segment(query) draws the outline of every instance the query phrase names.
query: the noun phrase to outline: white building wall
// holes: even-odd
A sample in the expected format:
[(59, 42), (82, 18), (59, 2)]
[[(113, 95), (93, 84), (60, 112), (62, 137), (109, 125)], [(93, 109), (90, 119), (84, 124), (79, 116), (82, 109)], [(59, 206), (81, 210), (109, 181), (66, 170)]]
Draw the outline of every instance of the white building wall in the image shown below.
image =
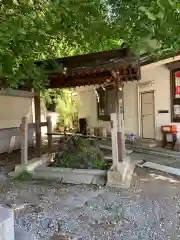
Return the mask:
[(138, 135), (138, 98), (137, 89), (138, 83), (136, 82), (126, 82), (128, 83), (124, 83), (123, 95), (124, 103), (124, 125), (125, 133), (129, 134), (132, 133)]
[[(20, 148), (21, 139), (20, 134), (19, 127), (21, 123), (22, 119), (22, 117), (27, 116), (30, 123), (33, 122), (32, 98), (28, 97), (22, 97), (8, 96), (0, 95), (0, 153), (6, 152)], [(33, 129), (29, 129), (29, 145), (33, 145), (33, 133), (34, 133)]]
[[(0, 153), (11, 151), (17, 149), (19, 149), (21, 144), (21, 137), (19, 128), (23, 117), (27, 116), (28, 118), (29, 123), (35, 122), (34, 121), (34, 102), (32, 97), (24, 97), (12, 96), (0, 95)], [(31, 128), (28, 132), (29, 136), (28, 135), (29, 145), (33, 145), (33, 138), (34, 132), (35, 130)], [(45, 108), (45, 107), (42, 106), (41, 111), (42, 109), (41, 120), (42, 121), (46, 121), (47, 112)], [(42, 127), (42, 135), (46, 133), (47, 131), (47, 127)]]
[[(89, 87), (78, 87), (76, 90), (78, 94), (79, 98), (79, 118), (86, 118), (87, 120), (88, 127), (105, 127), (109, 133), (111, 129), (110, 121), (104, 121), (98, 120), (97, 113), (97, 97), (95, 93), (93, 85)], [(124, 104), (126, 107), (124, 108), (125, 128), (125, 133), (130, 133), (132, 132), (136, 134), (138, 133), (138, 120), (137, 113), (138, 109), (137, 104), (137, 83), (125, 83), (124, 86)]]
[[(162, 138), (160, 126), (165, 125), (174, 124), (178, 126), (179, 129), (180, 125), (180, 124), (171, 122), (171, 118), (170, 97), (170, 72), (168, 68), (164, 65), (160, 65), (162, 66), (158, 66), (150, 68), (142, 67), (141, 70), (142, 79), (141, 82), (151, 81), (155, 82), (151, 85), (153, 86), (140, 87), (139, 89), (140, 93), (142, 92), (151, 91), (155, 91), (155, 137), (157, 140), (161, 140)], [(158, 113), (159, 110), (168, 110), (168, 113)]]
[[(130, 129), (133, 132), (141, 135), (141, 101), (140, 94), (143, 92), (154, 91), (155, 117), (155, 140), (162, 140), (161, 127), (163, 125), (171, 125), (173, 124), (177, 126), (180, 132), (180, 123), (171, 123), (171, 116), (170, 93), (170, 72), (168, 68), (164, 65), (158, 65), (156, 66), (149, 67), (147, 66), (141, 67), (141, 79), (139, 82), (139, 90), (135, 89), (134, 84), (137, 86), (137, 83), (130, 83), (125, 84), (124, 93), (124, 103), (125, 109), (124, 107), (125, 125), (125, 132), (129, 132)], [(158, 113), (159, 110), (168, 110), (168, 113)], [(148, 84), (143, 86), (141, 83), (151, 82), (152, 81), (152, 85)], [(140, 127), (138, 129), (138, 123)], [(136, 126), (135, 121), (137, 124)]]
[(91, 87), (81, 87), (77, 88), (77, 91), (79, 95), (80, 106), (79, 107), (79, 118), (86, 118), (89, 127), (94, 127), (97, 123), (97, 118), (96, 114), (97, 110), (96, 97), (96, 95), (93, 89), (93, 87), (89, 86)]
[(96, 94), (94, 90), (94, 86), (89, 86), (85, 87), (80, 87), (76, 88), (79, 98), (79, 118), (86, 118), (87, 120), (88, 127), (92, 128), (97, 127), (105, 127), (108, 131), (109, 133), (111, 130), (110, 121), (102, 121), (98, 120), (97, 111), (97, 98)]
[(33, 120), (32, 111), (32, 99), (30, 98), (15, 97), (7, 96), (0, 96), (0, 129), (5, 128), (19, 127), (21, 123), (22, 117), (27, 116), (29, 121), (30, 122), (34, 121)]
[[(155, 140), (162, 140), (161, 127), (163, 125), (170, 125), (175, 124), (180, 132), (180, 123), (171, 123), (170, 88), (170, 72), (168, 68), (164, 65), (152, 65), (152, 67), (145, 66), (141, 68), (141, 79), (139, 83), (135, 82), (129, 82), (124, 84), (124, 113), (125, 129), (125, 133), (130, 133), (132, 132), (138, 135), (140, 134), (141, 124), (141, 103), (140, 94), (143, 92), (154, 91), (155, 95)], [(96, 95), (92, 87), (81, 87), (83, 88), (78, 88), (77, 92), (79, 93), (80, 101), (80, 112), (79, 117), (86, 118), (90, 127), (101, 126), (106, 127), (110, 132), (110, 122), (105, 122), (97, 120), (97, 110)], [(152, 85), (143, 85), (140, 83), (150, 82), (148, 81), (153, 81)], [(168, 113), (158, 113), (159, 110), (168, 110)], [(137, 86), (138, 86), (139, 84), (139, 91)]]

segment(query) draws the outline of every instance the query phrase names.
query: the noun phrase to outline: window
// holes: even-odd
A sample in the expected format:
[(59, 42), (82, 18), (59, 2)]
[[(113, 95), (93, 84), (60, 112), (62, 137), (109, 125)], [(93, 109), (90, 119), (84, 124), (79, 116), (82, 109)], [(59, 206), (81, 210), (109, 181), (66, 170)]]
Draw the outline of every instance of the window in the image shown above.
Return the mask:
[(171, 118), (172, 122), (180, 122), (180, 69), (175, 69), (171, 71)]
[(101, 120), (106, 121), (110, 121), (110, 114), (115, 112), (115, 91), (113, 87), (111, 86), (107, 87), (105, 88), (107, 89), (103, 89), (102, 87), (98, 89), (97, 90), (99, 98), (99, 102), (97, 103), (98, 107), (98, 119)]

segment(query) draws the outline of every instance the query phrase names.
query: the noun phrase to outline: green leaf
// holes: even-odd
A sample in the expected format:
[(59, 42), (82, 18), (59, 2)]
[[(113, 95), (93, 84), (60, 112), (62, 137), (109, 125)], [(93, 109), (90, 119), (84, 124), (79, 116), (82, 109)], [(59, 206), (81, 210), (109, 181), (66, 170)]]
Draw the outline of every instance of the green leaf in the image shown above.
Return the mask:
[(154, 21), (155, 19), (156, 21), (156, 17), (152, 12), (151, 13), (149, 9), (143, 6), (142, 6), (138, 9), (143, 12), (147, 15), (149, 19)]
[[(120, 0), (122, 1), (109, 0), (108, 2), (99, 0), (66, 0), (47, 0), (49, 1), (41, 0), (31, 1), (25, 0), (7, 0), (1, 1), (0, 14), (0, 67), (0, 75), (5, 75), (9, 85), (16, 86), (20, 77), (25, 78), (25, 82), (31, 81), (34, 87), (42, 89), (45, 85), (47, 80), (47, 72), (45, 72), (43, 66), (39, 67), (33, 65), (32, 63), (39, 60), (62, 57), (66, 56), (99, 51), (108, 50), (121, 47), (120, 42), (124, 42), (131, 48), (138, 47), (134, 50), (139, 52), (145, 51), (149, 51), (149, 40), (154, 39), (163, 44), (161, 46), (157, 45), (153, 52), (161, 51), (165, 48), (175, 51), (179, 47), (180, 17), (180, 8), (179, 1), (173, 0), (149, 0), (145, 1), (129, 0)], [(63, 68), (58, 63), (55, 67), (59, 71), (63, 71)]]
[(157, 5), (164, 11), (165, 11), (164, 2), (168, 0), (157, 0)]
[(175, 0), (168, 0), (170, 5), (174, 7), (176, 6), (177, 1)]
[(17, 31), (20, 33), (25, 35), (26, 33), (25, 29), (21, 28)]
[(145, 13), (149, 11), (148, 10), (146, 7), (142, 6), (141, 7), (140, 5), (139, 10)]
[(156, 17), (160, 19), (164, 19), (165, 14), (164, 11), (160, 10), (156, 16)]
[(156, 16), (152, 13), (151, 12), (147, 12), (146, 14), (150, 20), (156, 21), (154, 20), (156, 20)]
[(167, 11), (168, 8), (176, 7), (176, 5), (177, 1), (175, 0), (157, 0), (157, 3), (160, 8), (164, 11)]
[(17, 0), (13, 0), (13, 4), (18, 5), (19, 5), (18, 1)]

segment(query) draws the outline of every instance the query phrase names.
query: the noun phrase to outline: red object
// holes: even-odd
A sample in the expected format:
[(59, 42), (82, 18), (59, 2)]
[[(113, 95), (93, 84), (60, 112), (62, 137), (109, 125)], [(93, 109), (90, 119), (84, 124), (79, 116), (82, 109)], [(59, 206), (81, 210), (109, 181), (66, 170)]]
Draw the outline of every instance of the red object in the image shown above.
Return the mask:
[[(161, 129), (163, 137), (163, 147), (169, 147), (167, 148), (171, 147), (169, 148), (174, 149), (177, 138), (177, 129), (176, 125), (164, 125), (166, 126), (161, 126)], [(167, 139), (167, 135), (169, 135), (170, 133), (172, 137), (172, 141), (170, 141)]]
[(176, 78), (180, 78), (180, 71), (179, 71), (175, 73)]
[(180, 93), (180, 86), (176, 86), (176, 94), (179, 95)]
[(163, 132), (176, 133), (177, 131), (177, 126), (175, 125), (168, 125), (164, 126), (161, 126), (161, 131)]

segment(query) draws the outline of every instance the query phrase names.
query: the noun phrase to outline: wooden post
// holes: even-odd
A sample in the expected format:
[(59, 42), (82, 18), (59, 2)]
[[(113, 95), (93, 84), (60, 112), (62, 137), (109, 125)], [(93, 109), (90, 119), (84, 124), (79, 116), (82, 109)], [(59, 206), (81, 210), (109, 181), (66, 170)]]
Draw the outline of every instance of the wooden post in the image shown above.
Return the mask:
[(118, 155), (118, 161), (123, 161), (124, 155), (124, 148), (125, 150), (124, 143), (125, 145), (124, 141), (124, 138), (122, 128), (122, 123), (121, 125), (122, 119), (122, 115), (120, 109), (120, 97), (121, 99), (120, 95), (119, 86), (120, 88), (119, 83), (119, 76), (120, 75), (116, 74), (115, 83), (115, 89), (116, 93), (115, 100), (116, 109), (117, 125), (117, 141), (118, 147), (117, 145)]
[(22, 133), (21, 138), (21, 164), (27, 164), (28, 160), (28, 118), (26, 117), (24, 117), (23, 116), (22, 121), (20, 128)]
[(111, 113), (111, 135), (112, 149), (112, 153), (113, 167), (117, 167), (117, 164), (119, 160), (118, 154), (118, 150), (117, 135), (117, 118), (116, 113)]
[(52, 123), (51, 116), (48, 116), (47, 119), (47, 132), (48, 136), (47, 134), (48, 140), (48, 148), (49, 152), (52, 152), (52, 137), (53, 136), (48, 134), (50, 133), (51, 135), (52, 132)]
[(41, 115), (40, 98), (40, 93), (37, 93), (35, 97), (34, 96), (35, 112), (35, 127), (36, 143), (36, 147), (35, 145), (36, 151), (36, 157), (41, 157), (41, 124), (40, 126), (41, 120)]

